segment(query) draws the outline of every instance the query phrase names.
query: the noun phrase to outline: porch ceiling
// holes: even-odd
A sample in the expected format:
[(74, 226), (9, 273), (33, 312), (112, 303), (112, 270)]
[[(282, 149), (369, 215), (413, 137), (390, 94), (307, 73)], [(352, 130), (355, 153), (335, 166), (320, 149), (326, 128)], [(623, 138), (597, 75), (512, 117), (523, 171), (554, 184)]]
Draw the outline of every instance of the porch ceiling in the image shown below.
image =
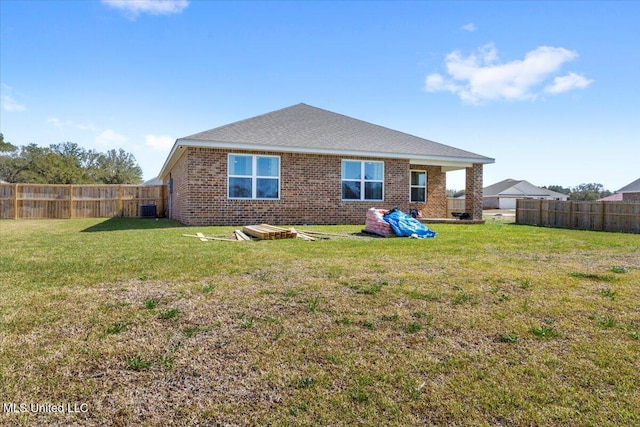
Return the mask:
[(457, 161), (448, 160), (430, 159), (411, 159), (410, 162), (411, 165), (434, 166), (441, 166), (443, 171), (446, 172), (465, 169), (465, 168), (473, 166), (473, 162)]

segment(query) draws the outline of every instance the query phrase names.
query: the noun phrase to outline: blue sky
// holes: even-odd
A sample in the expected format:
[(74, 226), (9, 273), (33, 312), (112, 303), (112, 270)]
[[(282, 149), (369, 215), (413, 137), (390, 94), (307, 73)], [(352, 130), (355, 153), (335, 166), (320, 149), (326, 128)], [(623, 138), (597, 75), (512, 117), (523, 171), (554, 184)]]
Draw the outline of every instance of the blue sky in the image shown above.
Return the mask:
[[(301, 102), (495, 158), (497, 163), (485, 166), (485, 186), (507, 178), (525, 179), (537, 185), (575, 186), (596, 181), (612, 192), (640, 177), (640, 2), (364, 2), (244, 2), (120, 0), (90, 1), (7, 1), (0, 2), (0, 130), (7, 140), (19, 146), (34, 142), (42, 146), (67, 141), (100, 151), (121, 147), (134, 154), (148, 180), (158, 173), (175, 139)], [(464, 174), (449, 173), (447, 188), (464, 188)]]

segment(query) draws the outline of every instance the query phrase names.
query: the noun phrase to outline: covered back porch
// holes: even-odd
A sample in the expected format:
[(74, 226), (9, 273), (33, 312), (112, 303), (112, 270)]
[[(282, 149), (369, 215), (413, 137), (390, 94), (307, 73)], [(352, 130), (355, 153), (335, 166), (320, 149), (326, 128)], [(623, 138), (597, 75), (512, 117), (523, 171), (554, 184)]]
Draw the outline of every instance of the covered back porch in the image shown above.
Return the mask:
[[(447, 222), (463, 224), (484, 224), (482, 209), (483, 195), (483, 163), (467, 163), (452, 161), (442, 161), (435, 165), (431, 161), (428, 165), (424, 162), (414, 160), (410, 162), (412, 195), (409, 209), (419, 210), (422, 214), (421, 221), (425, 223), (438, 223)], [(459, 199), (447, 197), (447, 173), (453, 171), (464, 171), (465, 197)], [(418, 188), (421, 183), (416, 180), (424, 169), (426, 173), (424, 185), (426, 189), (424, 202), (415, 200), (413, 193), (414, 188)]]

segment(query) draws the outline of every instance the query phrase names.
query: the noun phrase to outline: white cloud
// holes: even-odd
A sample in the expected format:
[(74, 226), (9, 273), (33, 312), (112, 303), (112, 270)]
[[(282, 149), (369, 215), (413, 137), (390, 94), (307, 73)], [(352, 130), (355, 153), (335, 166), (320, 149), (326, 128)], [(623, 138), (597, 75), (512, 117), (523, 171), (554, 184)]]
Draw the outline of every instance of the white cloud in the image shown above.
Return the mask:
[(21, 103), (14, 98), (15, 95), (12, 87), (6, 84), (2, 83), (0, 87), (2, 94), (0, 97), (0, 101), (1, 105), (3, 111), (10, 112), (21, 112), (26, 110), (25, 105)]
[(76, 123), (70, 120), (66, 120), (64, 121), (56, 117), (50, 117), (46, 119), (46, 123), (50, 124), (59, 129), (63, 129), (67, 128), (72, 127), (79, 130), (88, 131), (92, 131), (97, 132), (98, 130), (95, 125), (91, 122), (85, 123)]
[(95, 125), (91, 122), (87, 122), (89, 123), (76, 123), (75, 122), (74, 127), (79, 130), (90, 131), (96, 131), (98, 130)]
[(174, 143), (174, 139), (169, 136), (161, 135), (157, 135), (147, 134), (145, 137), (145, 145), (155, 150), (167, 150), (171, 148)]
[(437, 73), (427, 76), (425, 83), (425, 90), (429, 92), (444, 91), (449, 91), (455, 93), (463, 89), (461, 86), (457, 85), (451, 81), (445, 81), (444, 77)]
[(105, 4), (112, 8), (120, 10), (134, 18), (143, 13), (147, 13), (153, 15), (168, 15), (181, 13), (190, 3), (186, 0), (100, 0)]
[(10, 96), (6, 95), (2, 95), (1, 99), (2, 101), (2, 109), (7, 112), (21, 112), (26, 110), (26, 107), (20, 103)]
[[(534, 100), (539, 98), (539, 86), (554, 74), (567, 62), (577, 58), (577, 52), (560, 47), (541, 46), (525, 54), (524, 59), (502, 62), (494, 45), (489, 43), (466, 57), (459, 51), (450, 52), (445, 58), (448, 79), (437, 73), (426, 76), (424, 89), (428, 92), (448, 91), (460, 97), (465, 103), (476, 104), (497, 100)], [(564, 78), (558, 78), (552, 85), (548, 86), (547, 93), (560, 93), (567, 90), (586, 87), (590, 82), (585, 78), (572, 73)]]
[(474, 23), (469, 23), (462, 26), (461, 29), (468, 32), (473, 32), (477, 31), (477, 28)]
[(65, 122), (61, 121), (59, 118), (53, 117), (51, 117), (46, 119), (46, 123), (50, 124), (59, 129), (62, 129), (70, 124), (70, 122), (69, 121)]
[(566, 92), (575, 89), (583, 89), (589, 86), (594, 81), (588, 79), (581, 75), (571, 72), (568, 75), (560, 77), (555, 77), (553, 83), (545, 87), (545, 92), (554, 95)]
[(95, 141), (98, 146), (110, 146), (114, 144), (122, 143), (127, 142), (128, 138), (118, 133), (111, 129), (108, 129), (103, 131), (96, 137)]

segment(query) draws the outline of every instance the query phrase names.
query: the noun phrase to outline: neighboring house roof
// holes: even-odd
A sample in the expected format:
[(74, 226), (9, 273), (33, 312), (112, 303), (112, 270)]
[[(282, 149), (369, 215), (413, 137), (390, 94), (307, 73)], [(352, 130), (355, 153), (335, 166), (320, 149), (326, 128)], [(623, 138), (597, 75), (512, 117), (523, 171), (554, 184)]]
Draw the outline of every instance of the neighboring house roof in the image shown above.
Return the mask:
[(640, 178), (618, 190), (617, 193), (634, 192), (640, 192)]
[(163, 183), (164, 182), (157, 177), (156, 177), (154, 178), (153, 178), (142, 183), (144, 184), (141, 184), (147, 186), (158, 185), (162, 185)]
[(293, 106), (226, 125), (213, 129), (178, 139), (162, 169), (159, 178), (166, 176), (181, 149), (191, 146), (198, 147), (224, 148), (320, 154), (351, 155), (390, 158), (404, 158), (427, 164), (438, 164), (444, 166), (461, 167), (470, 166), (474, 163), (493, 163), (494, 159), (411, 135), (301, 103)]
[(615, 193), (613, 194), (608, 196), (597, 200), (598, 201), (622, 201), (623, 199), (623, 194), (621, 193)]
[(490, 186), (483, 188), (483, 197), (550, 197), (559, 198), (568, 197), (568, 195), (538, 187), (525, 180), (506, 179)]

